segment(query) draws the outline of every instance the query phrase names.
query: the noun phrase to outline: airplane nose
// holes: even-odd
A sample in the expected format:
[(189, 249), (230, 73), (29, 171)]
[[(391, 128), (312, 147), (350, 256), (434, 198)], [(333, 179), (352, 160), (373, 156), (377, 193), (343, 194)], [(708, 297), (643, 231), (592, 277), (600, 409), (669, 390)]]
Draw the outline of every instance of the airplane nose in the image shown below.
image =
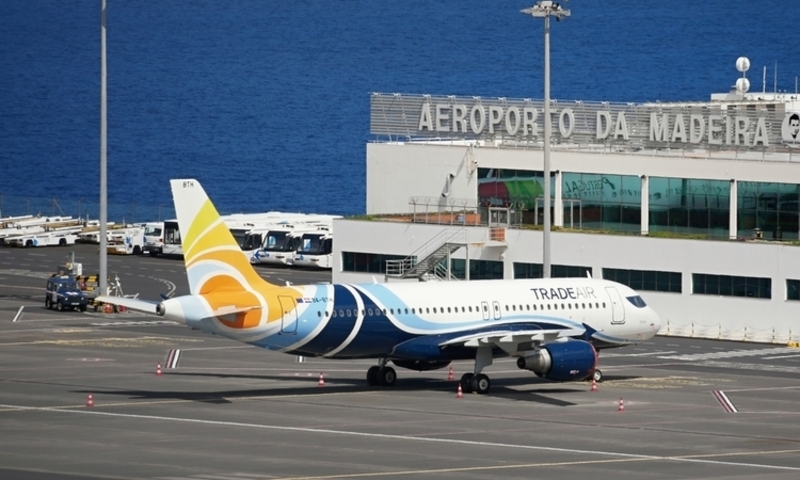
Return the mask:
[(663, 322), (655, 311), (651, 309), (651, 324), (653, 328), (654, 333), (656, 333), (660, 330), (663, 325)]

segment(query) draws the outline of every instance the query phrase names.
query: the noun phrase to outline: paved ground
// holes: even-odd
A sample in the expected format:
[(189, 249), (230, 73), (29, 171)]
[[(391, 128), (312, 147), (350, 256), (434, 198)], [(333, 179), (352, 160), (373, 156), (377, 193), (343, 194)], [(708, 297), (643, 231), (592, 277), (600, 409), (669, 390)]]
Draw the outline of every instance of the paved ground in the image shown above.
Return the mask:
[[(506, 359), (487, 369), (493, 381), (491, 395), (456, 398), (456, 383), (447, 381), (447, 370), (419, 373), (400, 369), (398, 383), (393, 388), (367, 387), (364, 374), (372, 362), (299, 361), (294, 357), (255, 349), (140, 314), (58, 313), (44, 309), (42, 289), (46, 274), (65, 262), (68, 249), (0, 249), (0, 479), (45, 479), (130, 478), (140, 479), (393, 478), (556, 478), (630, 479), (725, 478), (800, 479), (800, 348), (661, 337), (652, 342), (600, 355), (606, 379), (594, 393), (586, 383), (558, 384), (538, 380)], [(148, 257), (109, 257), (109, 273), (119, 275), (125, 292), (153, 298), (172, 289), (186, 292), (182, 261)], [(285, 269), (258, 269), (273, 282), (316, 282), (329, 280), (327, 272), (296, 272)], [(170, 349), (181, 349), (180, 366), (155, 374), (157, 362), (164, 363)], [(76, 246), (77, 257), (91, 270), (96, 247)], [(472, 365), (459, 361), (453, 365), (456, 379)], [(95, 406), (85, 406), (91, 392)], [(317, 386), (321, 372), (326, 385)]]

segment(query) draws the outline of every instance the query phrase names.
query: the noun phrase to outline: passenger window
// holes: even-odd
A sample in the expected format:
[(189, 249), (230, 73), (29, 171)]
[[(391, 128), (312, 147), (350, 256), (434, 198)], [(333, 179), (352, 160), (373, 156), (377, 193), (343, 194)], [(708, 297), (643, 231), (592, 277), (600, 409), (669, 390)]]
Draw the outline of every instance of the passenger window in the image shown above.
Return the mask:
[(551, 305), (549, 304), (547, 304), (547, 309), (550, 310), (551, 309)]
[(365, 316), (365, 310), (363, 309), (362, 308), (361, 313), (362, 317)]
[(553, 309), (556, 310), (558, 309), (558, 304), (553, 304)]
[(409, 313), (408, 308), (405, 308), (404, 311), (406, 315)]
[(568, 309), (569, 309), (573, 308), (571, 306), (571, 304), (567, 304)]
[(602, 304), (603, 309), (604, 308), (606, 308), (606, 305), (604, 301)]
[(318, 313), (318, 317), (322, 317), (322, 312), (320, 311), (316, 312)]
[(469, 311), (471, 314), (472, 310), (472, 308), (470, 305), (469, 307)]
[(508, 311), (509, 311), (509, 309), (508, 305), (505, 305), (505, 310)]
[(512, 310), (515, 311), (516, 311), (516, 305), (512, 305)]
[(430, 314), (428, 313), (430, 313), (430, 308), (427, 308), (426, 306), (426, 313)]
[(340, 309), (338, 312), (339, 317), (344, 317), (344, 311)]
[(534, 311), (538, 310), (537, 309), (537, 307), (534, 303), (533, 308)]
[(531, 309), (531, 308), (530, 304), (528, 304), (527, 303), (526, 308), (529, 312)]

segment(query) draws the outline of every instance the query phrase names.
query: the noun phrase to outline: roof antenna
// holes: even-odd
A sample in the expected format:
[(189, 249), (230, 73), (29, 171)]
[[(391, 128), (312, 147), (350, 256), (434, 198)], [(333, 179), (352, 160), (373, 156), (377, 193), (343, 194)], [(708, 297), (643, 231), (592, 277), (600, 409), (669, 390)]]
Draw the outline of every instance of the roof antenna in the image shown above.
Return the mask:
[(775, 64), (774, 79), (773, 89), (773, 93), (777, 93), (777, 69), (778, 63), (776, 60)]

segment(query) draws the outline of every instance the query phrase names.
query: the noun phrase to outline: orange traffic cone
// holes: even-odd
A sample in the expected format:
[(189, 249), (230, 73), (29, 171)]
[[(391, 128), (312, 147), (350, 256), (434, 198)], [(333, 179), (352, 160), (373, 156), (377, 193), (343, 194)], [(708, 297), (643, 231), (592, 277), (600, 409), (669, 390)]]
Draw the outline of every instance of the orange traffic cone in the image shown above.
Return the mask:
[(325, 383), (324, 378), (322, 373), (320, 373), (318, 384), (319, 387), (325, 386)]
[(453, 381), (454, 379), (454, 373), (452, 367), (452, 365), (449, 369), (448, 376), (447, 380), (449, 381)]
[(161, 362), (157, 363), (156, 375), (158, 376), (162, 375), (162, 371), (160, 363)]
[(598, 389), (597, 383), (595, 379), (592, 379), (591, 392), (596, 392)]
[(463, 397), (463, 391), (460, 383), (459, 382), (457, 390), (457, 394), (456, 398), (458, 399), (462, 399)]
[(93, 407), (94, 403), (93, 401), (93, 397), (91, 393), (89, 393), (87, 399), (86, 407)]
[(624, 412), (625, 409), (623, 399), (621, 396), (619, 403), (618, 410), (620, 412)]

